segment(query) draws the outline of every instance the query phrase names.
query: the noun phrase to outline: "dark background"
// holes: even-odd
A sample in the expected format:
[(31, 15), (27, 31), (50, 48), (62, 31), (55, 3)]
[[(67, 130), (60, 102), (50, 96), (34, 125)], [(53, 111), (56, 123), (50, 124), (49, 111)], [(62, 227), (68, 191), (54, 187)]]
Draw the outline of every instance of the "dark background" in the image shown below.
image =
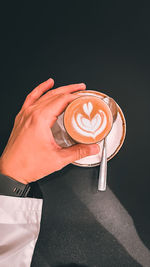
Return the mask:
[[(109, 162), (108, 177), (108, 186), (132, 218), (139, 236), (145, 246), (150, 249), (150, 210), (149, 206), (150, 200), (149, 152), (150, 114), (149, 110), (150, 88), (150, 19), (148, 2), (142, 2), (139, 6), (135, 1), (129, 4), (124, 1), (88, 1), (49, 1), (48, 4), (44, 2), (35, 2), (35, 6), (25, 2), (18, 5), (7, 3), (1, 9), (1, 64), (0, 109), (1, 116), (0, 127), (0, 150), (3, 151), (12, 128), (14, 119), (28, 93), (41, 82), (52, 76), (55, 81), (55, 87), (72, 83), (85, 82), (88, 89), (95, 89), (103, 92), (113, 97), (118, 103), (124, 112), (127, 122), (127, 136), (122, 148), (115, 158)], [(140, 266), (124, 252), (117, 251), (117, 241), (104, 244), (109, 238), (109, 233), (99, 232), (99, 239), (104, 245), (104, 252), (95, 245), (93, 257), (89, 257), (90, 251), (88, 234), (98, 227), (93, 219), (90, 229), (85, 227), (84, 230), (77, 226), (78, 231), (84, 232), (82, 239), (86, 240), (85, 244), (79, 253), (78, 249), (68, 247), (69, 251), (65, 250), (66, 241), (59, 252), (58, 245), (66, 238), (57, 232), (61, 228), (57, 219), (64, 223), (60, 214), (61, 219), (56, 217), (56, 212), (49, 213), (49, 209), (53, 206), (50, 202), (61, 200), (56, 206), (61, 206), (60, 212), (66, 210), (66, 219), (68, 212), (72, 207), (74, 200), (77, 213), (72, 214), (72, 218), (80, 218), (83, 213), (79, 199), (75, 199), (66, 181), (71, 171), (72, 187), (76, 177), (80, 172), (80, 178), (85, 181), (85, 191), (91, 189), (88, 181), (97, 179), (98, 168), (89, 169), (70, 166), (60, 172), (50, 176), (39, 182), (45, 202), (43, 212), (41, 231), (33, 260), (33, 266), (65, 266), (71, 262), (85, 266)], [(71, 244), (76, 244), (76, 247), (80, 247), (80, 238), (75, 239), (76, 233), (72, 225), (71, 229), (75, 233), (70, 239)], [(51, 239), (46, 239), (47, 231), (56, 231), (56, 236)], [(51, 250), (58, 251), (57, 255), (53, 254), (47, 258)], [(47, 222), (51, 223), (51, 218), (55, 218), (51, 226), (47, 228)], [(41, 251), (45, 243), (47, 241), (47, 251)], [(67, 194), (68, 200), (63, 204), (63, 199)], [(88, 210), (87, 222), (91, 215)], [(116, 246), (112, 253), (112, 246)], [(83, 266), (81, 265), (67, 265), (71, 266)], [(61, 179), (61, 187), (58, 186)], [(65, 233), (69, 228), (69, 222)], [(70, 206), (66, 204), (69, 200)], [(116, 251), (119, 256), (115, 256)], [(102, 258), (106, 252), (106, 257)], [(122, 265), (118, 265), (121, 260)], [(58, 187), (61, 193), (57, 191)], [(80, 187), (80, 180), (78, 186)]]

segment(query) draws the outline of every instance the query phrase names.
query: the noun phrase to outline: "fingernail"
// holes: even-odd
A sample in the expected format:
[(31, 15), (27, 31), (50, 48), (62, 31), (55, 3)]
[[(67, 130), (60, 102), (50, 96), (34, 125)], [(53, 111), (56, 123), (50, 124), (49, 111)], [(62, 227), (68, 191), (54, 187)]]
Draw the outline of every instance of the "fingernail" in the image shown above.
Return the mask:
[(51, 78), (47, 79), (50, 81), (50, 80), (55, 81)]
[(91, 146), (91, 152), (90, 150), (91, 154), (92, 155), (96, 154), (100, 152), (100, 148), (98, 144), (94, 144), (92, 145)]
[(83, 88), (87, 88), (86, 87), (85, 83), (80, 83), (79, 86)]

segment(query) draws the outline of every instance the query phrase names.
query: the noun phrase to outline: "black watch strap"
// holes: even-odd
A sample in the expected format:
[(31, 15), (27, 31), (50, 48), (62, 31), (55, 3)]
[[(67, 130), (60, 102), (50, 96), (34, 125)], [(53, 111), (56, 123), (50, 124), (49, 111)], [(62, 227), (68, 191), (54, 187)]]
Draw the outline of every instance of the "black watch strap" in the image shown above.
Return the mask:
[(2, 174), (0, 174), (0, 195), (12, 196), (19, 197), (27, 197), (31, 188), (32, 187), (28, 184), (24, 184), (17, 181), (12, 178)]

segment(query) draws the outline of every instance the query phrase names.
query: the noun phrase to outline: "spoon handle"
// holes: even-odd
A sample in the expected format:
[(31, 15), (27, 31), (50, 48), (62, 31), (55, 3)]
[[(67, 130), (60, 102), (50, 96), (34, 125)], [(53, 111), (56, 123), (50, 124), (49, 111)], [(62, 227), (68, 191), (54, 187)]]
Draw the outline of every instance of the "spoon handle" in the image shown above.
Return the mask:
[(101, 191), (105, 191), (106, 189), (107, 172), (107, 158), (106, 143), (106, 137), (103, 142), (102, 158), (101, 160), (100, 169), (98, 183), (98, 190)]

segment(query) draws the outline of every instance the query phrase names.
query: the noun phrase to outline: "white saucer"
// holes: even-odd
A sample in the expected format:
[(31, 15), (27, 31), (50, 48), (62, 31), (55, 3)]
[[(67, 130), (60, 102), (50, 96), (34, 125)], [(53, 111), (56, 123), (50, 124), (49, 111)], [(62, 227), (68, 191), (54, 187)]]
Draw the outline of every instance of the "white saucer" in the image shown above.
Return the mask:
[[(124, 115), (121, 109), (117, 103), (118, 112), (117, 117), (110, 132), (107, 137), (107, 160), (109, 160), (113, 158), (118, 152), (122, 146), (125, 138), (126, 132), (126, 123)], [(63, 114), (61, 114), (58, 118), (52, 129), (52, 132), (54, 136), (55, 140), (59, 145), (63, 147), (67, 147), (75, 143), (69, 136), (66, 132), (63, 123)], [(99, 165), (101, 161), (102, 149), (103, 141), (99, 143), (100, 148), (100, 153), (96, 155), (86, 157), (74, 162), (75, 165), (83, 167), (93, 167)], [(108, 96), (107, 95), (99, 92), (97, 91), (86, 90), (84, 91), (80, 91), (75, 93), (81, 96), (81, 95), (85, 94), (88, 95), (94, 95), (101, 98), (101, 99)]]

